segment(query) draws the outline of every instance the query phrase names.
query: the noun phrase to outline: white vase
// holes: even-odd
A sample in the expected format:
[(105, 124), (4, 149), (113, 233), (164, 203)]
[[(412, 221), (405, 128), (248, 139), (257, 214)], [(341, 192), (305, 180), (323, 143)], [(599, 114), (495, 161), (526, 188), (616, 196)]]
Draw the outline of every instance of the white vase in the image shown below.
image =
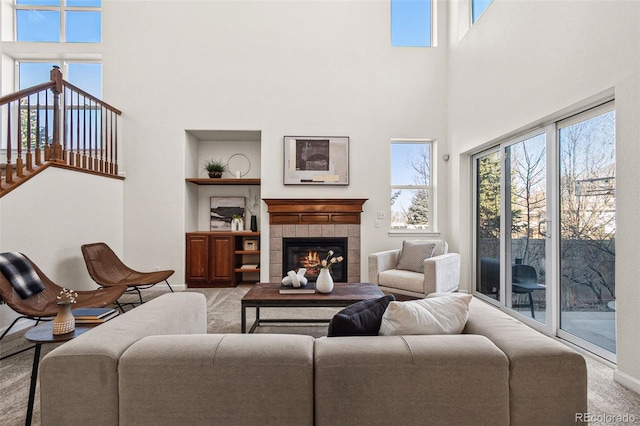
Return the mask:
[(232, 219), (232, 224), (231, 222), (232, 227), (231, 231), (243, 231), (244, 229), (244, 224), (242, 219)]
[(320, 272), (316, 280), (316, 290), (321, 293), (329, 293), (333, 290), (334, 284), (333, 279), (330, 273), (328, 268), (321, 268)]

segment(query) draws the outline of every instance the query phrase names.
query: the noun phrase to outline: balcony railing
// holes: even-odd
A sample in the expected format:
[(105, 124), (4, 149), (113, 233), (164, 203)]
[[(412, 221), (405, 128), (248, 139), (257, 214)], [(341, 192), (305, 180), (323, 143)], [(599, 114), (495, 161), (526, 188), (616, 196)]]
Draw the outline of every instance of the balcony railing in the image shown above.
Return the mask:
[(49, 165), (54, 165), (118, 178), (118, 117), (122, 112), (63, 79), (59, 67), (53, 67), (49, 81), (0, 98), (0, 145), (4, 157), (0, 169), (0, 197), (30, 177)]

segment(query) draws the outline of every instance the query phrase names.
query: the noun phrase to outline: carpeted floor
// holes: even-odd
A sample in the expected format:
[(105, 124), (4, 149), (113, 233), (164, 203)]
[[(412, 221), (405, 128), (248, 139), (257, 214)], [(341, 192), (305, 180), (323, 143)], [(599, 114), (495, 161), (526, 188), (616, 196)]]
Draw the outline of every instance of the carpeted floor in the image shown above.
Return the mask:
[[(589, 383), (588, 395), (589, 399), (589, 411), (591, 415), (635, 415), (635, 422), (640, 424), (640, 396), (614, 382), (612, 378), (613, 370), (599, 361), (586, 357)], [(33, 349), (0, 362), (0, 425), (9, 426), (24, 424), (26, 414)], [(208, 306), (208, 333), (239, 333), (241, 320), (240, 307), (240, 300), (249, 287), (242, 286), (235, 288), (190, 290), (201, 292), (207, 296)], [(261, 318), (330, 318), (338, 310), (331, 308), (312, 308), (310, 309), (262, 309)], [(269, 333), (307, 334), (315, 337), (326, 336), (327, 325), (274, 325), (257, 328), (257, 333)], [(26, 329), (5, 337), (0, 344), (0, 357), (28, 346), (28, 342), (23, 337)], [(36, 402), (34, 406), (34, 425), (40, 425), (39, 402), (39, 394), (36, 392)], [(144, 293), (145, 301), (164, 293), (164, 291), (151, 289)], [(42, 356), (54, 349), (57, 345), (52, 344), (42, 346)], [(254, 319), (253, 310), (249, 308), (247, 321), (249, 325)], [(623, 424), (605, 421), (593, 424), (609, 425)]]

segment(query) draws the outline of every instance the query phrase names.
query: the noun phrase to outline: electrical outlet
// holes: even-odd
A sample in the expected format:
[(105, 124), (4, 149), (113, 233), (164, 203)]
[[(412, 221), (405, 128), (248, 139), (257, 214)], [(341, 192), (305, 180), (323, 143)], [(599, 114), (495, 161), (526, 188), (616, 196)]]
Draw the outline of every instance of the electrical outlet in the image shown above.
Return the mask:
[(374, 222), (374, 226), (375, 228), (379, 228), (380, 226), (380, 224), (378, 220), (375, 220)]
[(377, 219), (384, 220), (386, 217), (386, 215), (384, 211), (378, 211), (377, 214)]
[(155, 271), (159, 271), (159, 267), (157, 266), (155, 266)]

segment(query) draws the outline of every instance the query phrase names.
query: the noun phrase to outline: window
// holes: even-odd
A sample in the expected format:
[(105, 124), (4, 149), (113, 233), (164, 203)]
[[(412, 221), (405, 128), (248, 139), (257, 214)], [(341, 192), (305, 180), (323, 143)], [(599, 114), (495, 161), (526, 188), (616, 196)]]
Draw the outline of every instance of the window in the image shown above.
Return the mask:
[(391, 45), (399, 47), (428, 47), (432, 45), (432, 4), (431, 0), (391, 0)]
[(434, 201), (432, 169), (433, 147), (433, 142), (428, 140), (392, 140), (391, 145), (391, 229), (400, 230), (419, 230), (434, 231), (433, 214)]
[(71, 83), (81, 88), (93, 96), (100, 98), (102, 97), (102, 65), (98, 63), (82, 63), (74, 62), (72, 63), (68, 63), (68, 67), (66, 80)]
[(16, 0), (16, 21), (17, 29), (16, 34), (18, 42), (66, 42), (101, 43), (101, 0)]
[(492, 2), (492, 0), (471, 0), (472, 18), (472, 24), (476, 22), (482, 14)]
[[(558, 218), (559, 224), (559, 301), (560, 307), (559, 336), (613, 361), (616, 350), (615, 300), (616, 296), (615, 274), (616, 200), (615, 114), (613, 102), (558, 122), (558, 164), (559, 176), (557, 187), (559, 198)], [(604, 349), (605, 353), (599, 353), (598, 348)]]
[[(88, 47), (101, 42), (101, 0), (15, 0), (15, 14), (17, 47), (9, 55), (16, 58), (17, 71), (16, 76), (16, 87), (20, 89), (31, 87), (49, 80), (52, 66), (59, 66), (64, 79), (98, 98), (102, 97), (102, 66), (99, 59), (93, 62), (87, 62), (85, 58), (88, 53), (93, 57), (100, 57), (99, 51), (83, 51), (82, 55), (77, 55), (73, 47), (64, 43), (89, 43)], [(33, 47), (37, 43), (61, 43), (56, 49), (58, 54), (47, 55), (47, 59), (39, 58), (42, 47)]]
[[(101, 86), (102, 78), (102, 67), (101, 63), (65, 62), (61, 63), (56, 61), (30, 62), (18, 62), (18, 76), (17, 87), (21, 90), (49, 81), (53, 66), (59, 66), (65, 80), (81, 88), (90, 94), (100, 98), (102, 94)], [(33, 95), (30, 98), (30, 104), (20, 104), (24, 120), (21, 124), (23, 131), (23, 144), (27, 144), (27, 111), (31, 108), (30, 118), (32, 135), (39, 131), (43, 144), (48, 133), (49, 137), (48, 142), (52, 141), (51, 136), (53, 132), (53, 100), (51, 92), (46, 97)], [(78, 120), (79, 110), (78, 106), (79, 98), (66, 99), (67, 120)], [(83, 119), (95, 124), (100, 121), (103, 112), (94, 110), (84, 114)], [(101, 135), (97, 134), (94, 139), (97, 147), (100, 143)], [(6, 136), (0, 142), (2, 148), (6, 148)], [(36, 106), (39, 105), (40, 116), (36, 119)], [(84, 124), (78, 126), (83, 132)]]
[(59, 62), (53, 62), (49, 61), (47, 62), (20, 62), (18, 68), (19, 73), (18, 74), (19, 81), (18, 86), (20, 90), (25, 89), (50, 80), (50, 72), (54, 65), (59, 66)]
[(475, 294), (491, 303), (504, 307), (530, 325), (567, 340), (615, 363), (616, 344), (615, 311), (616, 162), (615, 157), (615, 104), (611, 101), (503, 142), (498, 146), (474, 156), (474, 202)]
[(34, 62), (20, 61), (18, 70), (19, 82), (18, 86), (20, 90), (31, 87), (38, 84), (49, 81), (50, 77), (50, 72), (53, 66), (59, 66), (65, 80), (81, 88), (85, 91), (94, 96), (101, 98), (102, 94), (102, 66), (100, 63), (68, 62), (63, 63), (50, 61), (42, 62)]

